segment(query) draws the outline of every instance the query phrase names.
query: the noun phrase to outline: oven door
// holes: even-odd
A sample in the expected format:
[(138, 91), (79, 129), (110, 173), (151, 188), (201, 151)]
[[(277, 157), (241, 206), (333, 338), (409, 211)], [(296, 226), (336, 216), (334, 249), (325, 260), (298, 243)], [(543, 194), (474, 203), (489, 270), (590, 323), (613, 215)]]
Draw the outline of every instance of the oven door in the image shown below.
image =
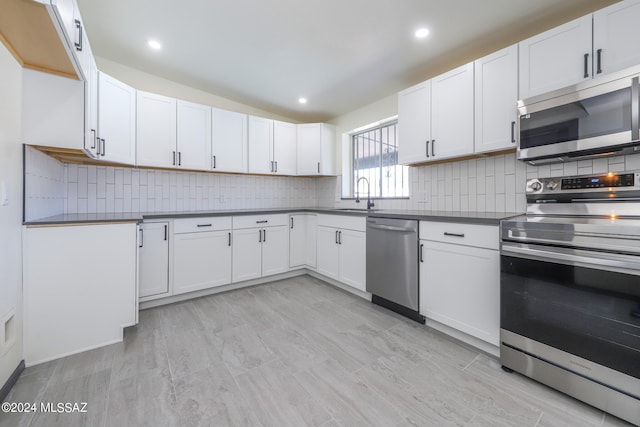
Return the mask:
[(640, 397), (640, 291), (640, 256), (625, 255), (521, 243), (503, 242), (501, 256), (501, 316), (502, 344), (530, 353), (534, 356), (634, 396)]

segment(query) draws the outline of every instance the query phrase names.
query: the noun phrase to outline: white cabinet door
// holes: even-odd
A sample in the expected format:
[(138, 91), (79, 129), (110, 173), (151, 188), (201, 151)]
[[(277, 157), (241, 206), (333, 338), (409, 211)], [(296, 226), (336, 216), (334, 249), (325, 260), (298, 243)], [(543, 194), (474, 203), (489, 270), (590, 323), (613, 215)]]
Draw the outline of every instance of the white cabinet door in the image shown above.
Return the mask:
[(176, 167), (177, 163), (176, 140), (176, 99), (145, 92), (137, 91), (137, 165), (144, 166), (169, 167)]
[(338, 280), (361, 291), (366, 291), (366, 241), (364, 232), (348, 230), (340, 230), (338, 238), (339, 244), (339, 278)]
[(135, 165), (136, 151), (136, 93), (135, 89), (104, 73), (98, 72), (98, 119), (99, 159), (111, 162)]
[(231, 282), (231, 260), (230, 231), (215, 231), (211, 232), (174, 234), (174, 284), (173, 291), (174, 295), (227, 284)]
[(524, 99), (575, 84), (592, 78), (592, 15), (590, 14), (530, 38), (519, 43), (519, 98)]
[(339, 280), (340, 256), (339, 247), (337, 241), (337, 234), (338, 230), (330, 227), (318, 226), (317, 229), (317, 272), (335, 280)]
[(432, 158), (438, 159), (473, 154), (474, 119), (474, 92), (473, 88), (474, 82), (474, 63), (469, 63), (432, 79), (432, 114), (431, 125), (432, 125), (430, 154)]
[(513, 45), (475, 61), (475, 131), (474, 152), (479, 153), (507, 149), (516, 147), (516, 106), (518, 98), (518, 45)]
[(168, 230), (168, 223), (162, 222), (160, 223), (144, 223), (140, 225), (141, 233), (139, 245), (139, 298), (142, 298), (164, 294), (168, 294), (169, 290), (169, 253)]
[(261, 277), (262, 273), (262, 229), (255, 228), (253, 229), (245, 229), (233, 230), (232, 235), (232, 246), (233, 250), (232, 265), (232, 279), (234, 283)]
[(288, 271), (289, 267), (289, 231), (288, 226), (279, 226), (275, 227), (263, 228), (262, 257), (262, 276), (267, 276)]
[(212, 170), (224, 172), (247, 172), (247, 115), (229, 111), (214, 108), (212, 111), (212, 124), (213, 128), (212, 143)]
[(497, 346), (499, 345), (499, 305), (500, 297), (499, 292), (500, 280), (499, 251), (453, 244), (421, 240), (424, 261), (421, 265), (420, 274), (420, 312), (427, 317)]
[(424, 162), (429, 160), (430, 154), (429, 146), (431, 139), (431, 81), (426, 81), (402, 91), (398, 95), (398, 164), (410, 164)]
[(304, 266), (307, 260), (307, 214), (290, 214), (289, 219), (289, 267), (292, 268), (300, 267)]
[(640, 27), (638, 23), (640, 19), (640, 0), (626, 0), (597, 11), (593, 15), (593, 30), (594, 68), (594, 76), (613, 72), (640, 64), (640, 50), (638, 50), (636, 42), (640, 37)]
[(321, 148), (322, 140), (322, 130), (320, 122), (311, 124), (301, 124), (297, 125), (297, 173), (300, 175), (320, 175), (321, 171), (321, 164), (322, 152)]
[(295, 124), (278, 121), (274, 121), (273, 151), (274, 169), (274, 173), (281, 175), (296, 175), (296, 168), (297, 152), (296, 148), (297, 134), (297, 128)]
[(195, 170), (210, 170), (211, 164), (211, 107), (184, 101), (177, 100), (177, 149), (178, 153), (177, 166), (184, 169)]
[(248, 144), (249, 148), (249, 173), (264, 174), (268, 174), (273, 172), (273, 156), (272, 152), (273, 146), (273, 128), (274, 124), (273, 120), (253, 116), (249, 116), (248, 123), (249, 121), (249, 140)]

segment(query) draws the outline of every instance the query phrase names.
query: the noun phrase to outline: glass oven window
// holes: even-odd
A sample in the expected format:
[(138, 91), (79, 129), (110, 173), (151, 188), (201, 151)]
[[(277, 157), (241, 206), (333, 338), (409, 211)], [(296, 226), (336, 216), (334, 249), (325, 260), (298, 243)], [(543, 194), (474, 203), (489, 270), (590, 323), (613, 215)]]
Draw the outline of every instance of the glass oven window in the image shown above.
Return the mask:
[(584, 139), (627, 131), (631, 132), (631, 88), (629, 87), (594, 97), (520, 116), (520, 148), (524, 149), (569, 141)]
[(501, 255), (501, 328), (635, 377), (640, 379), (640, 276), (561, 264), (519, 258)]

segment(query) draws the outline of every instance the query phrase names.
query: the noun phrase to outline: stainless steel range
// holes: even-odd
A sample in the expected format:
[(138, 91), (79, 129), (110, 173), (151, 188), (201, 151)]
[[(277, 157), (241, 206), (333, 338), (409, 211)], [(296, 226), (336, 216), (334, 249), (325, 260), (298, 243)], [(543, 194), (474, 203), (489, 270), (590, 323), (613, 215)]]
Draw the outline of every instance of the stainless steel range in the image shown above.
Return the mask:
[(527, 182), (527, 215), (503, 221), (501, 225), (501, 363), (505, 369), (519, 372), (635, 424), (640, 424), (640, 172), (599, 174), (584, 176), (532, 179)]

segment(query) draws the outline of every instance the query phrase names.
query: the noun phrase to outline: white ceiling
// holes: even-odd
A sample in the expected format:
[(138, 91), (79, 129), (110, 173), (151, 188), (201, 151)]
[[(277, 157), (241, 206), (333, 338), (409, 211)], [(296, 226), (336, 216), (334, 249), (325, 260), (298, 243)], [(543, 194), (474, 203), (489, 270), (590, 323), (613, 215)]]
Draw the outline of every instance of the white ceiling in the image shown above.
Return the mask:
[[(77, 0), (95, 55), (243, 103), (300, 121), (325, 121), (382, 98), (454, 66), (616, 1), (611, 0), (182, 0)], [(414, 39), (413, 32), (422, 25), (428, 27), (432, 33), (424, 40)], [(164, 45), (160, 51), (153, 51), (146, 46), (149, 38), (158, 39)], [(305, 106), (296, 102), (301, 95), (309, 99)]]

